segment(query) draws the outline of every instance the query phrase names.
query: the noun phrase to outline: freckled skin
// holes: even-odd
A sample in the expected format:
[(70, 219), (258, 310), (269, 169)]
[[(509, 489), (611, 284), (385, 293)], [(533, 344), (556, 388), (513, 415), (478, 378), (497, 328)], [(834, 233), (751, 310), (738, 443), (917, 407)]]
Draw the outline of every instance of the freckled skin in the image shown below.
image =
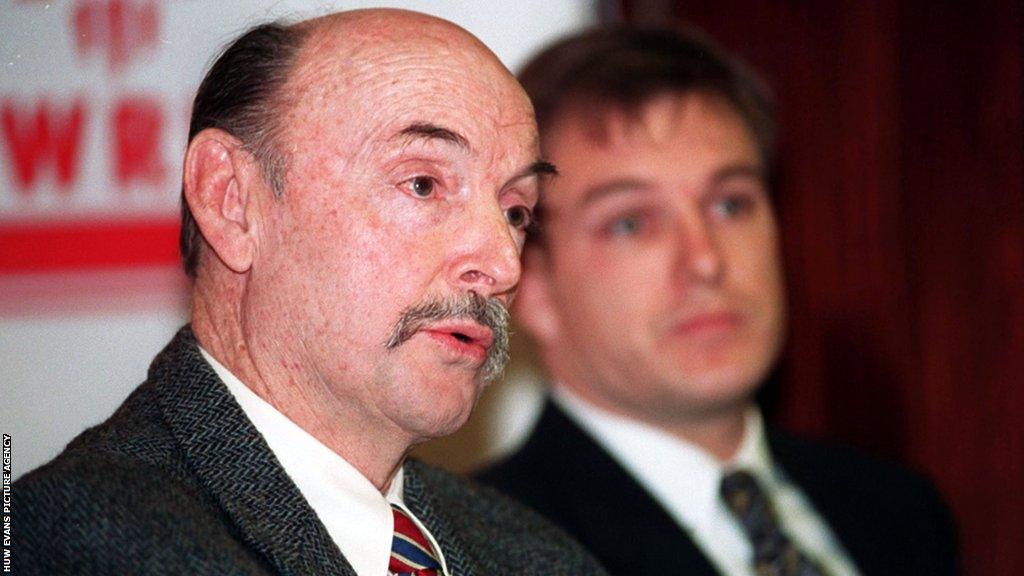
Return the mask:
[[(266, 400), (356, 466), (380, 488), (386, 487), (409, 447), (418, 442), (452, 432), (465, 422), (482, 387), (479, 360), (456, 355), (422, 333), (390, 352), (383, 345), (402, 310), (430, 298), (475, 292), (509, 301), (519, 280), (523, 232), (508, 223), (505, 211), (514, 206), (532, 207), (536, 200), (536, 177), (517, 178), (539, 157), (536, 130), (529, 100), (498, 60), (478, 40), (448, 22), (396, 9), (346, 12), (303, 24), (312, 30), (285, 88), (282, 141), (290, 157), (284, 195), (277, 200), (266, 185), (252, 184), (254, 258), (244, 274), (226, 274), (215, 257), (204, 253), (194, 315), (200, 341)], [(466, 138), (469, 149), (442, 140), (400, 136), (401, 130), (417, 122), (441, 126)], [(424, 200), (413, 195), (410, 180), (423, 174), (434, 180), (434, 195)], [(207, 295), (201, 291), (203, 273), (231, 278)]]
[[(594, 404), (662, 428), (703, 445), (725, 458), (732, 453), (742, 434), (743, 413), (752, 402), (755, 389), (777, 357), (783, 335), (784, 298), (775, 222), (763, 178), (743, 174), (722, 180), (715, 179), (728, 167), (764, 171), (753, 138), (735, 111), (722, 101), (699, 95), (668, 95), (651, 100), (636, 119), (613, 111), (600, 120), (570, 115), (544, 135), (544, 153), (561, 171), (545, 190), (545, 252), (528, 253), (516, 314), (539, 342), (543, 358), (554, 378)], [(587, 191), (614, 181), (631, 181), (623, 192), (586, 203)], [(744, 198), (744, 210), (732, 215), (725, 210), (732, 198)], [(702, 317), (709, 313), (726, 313), (727, 319)], [(546, 299), (535, 297), (543, 286)]]

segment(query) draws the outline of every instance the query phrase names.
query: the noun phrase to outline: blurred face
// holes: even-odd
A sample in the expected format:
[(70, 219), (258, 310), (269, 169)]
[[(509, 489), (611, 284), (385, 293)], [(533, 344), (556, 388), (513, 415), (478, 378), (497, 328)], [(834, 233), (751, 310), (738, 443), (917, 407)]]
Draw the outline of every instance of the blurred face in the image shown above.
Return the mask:
[(545, 251), (531, 250), (524, 273), (523, 294), (517, 313), (538, 341), (553, 377), (595, 404), (650, 422), (666, 424), (745, 408), (778, 352), (783, 330), (783, 297), (775, 222), (765, 186), (763, 166), (751, 134), (731, 107), (716, 98), (699, 95), (659, 97), (645, 106), (638, 117), (611, 112), (602, 121), (569, 115), (544, 136), (545, 152), (560, 171), (545, 190)]
[(374, 30), (372, 37), (360, 38), (358, 27), (343, 34), (319, 33), (309, 40), (291, 77), (283, 140), (291, 158), (283, 198), (263, 196), (260, 253), (252, 270), (247, 303), (250, 324), (275, 346), (270, 356), (291, 372), (310, 404), (331, 403), (370, 425), (420, 439), (449, 433), (465, 421), (485, 379), (501, 362), (492, 358), (493, 343), (501, 337), (500, 317), (520, 278), (519, 257), (537, 193), (538, 152), (531, 106), (515, 82), (482, 48), (451, 27), (436, 29), (428, 21), (408, 30)]

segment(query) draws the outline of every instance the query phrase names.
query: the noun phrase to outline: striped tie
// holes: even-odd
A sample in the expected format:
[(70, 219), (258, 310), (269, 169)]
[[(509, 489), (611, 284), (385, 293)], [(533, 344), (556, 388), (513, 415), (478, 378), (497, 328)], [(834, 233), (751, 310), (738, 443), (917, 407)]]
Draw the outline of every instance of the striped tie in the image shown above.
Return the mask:
[(783, 531), (779, 525), (768, 500), (757, 481), (750, 473), (741, 470), (729, 473), (723, 477), (721, 485), (721, 494), (729, 508), (739, 521), (750, 540), (754, 550), (754, 568), (757, 576), (824, 576), (825, 572), (814, 562), (802, 553)]
[(409, 516), (396, 505), (392, 504), (394, 523), (394, 534), (389, 565), (389, 572), (398, 576), (437, 576), (440, 572), (440, 564), (432, 551), (432, 547), (429, 541)]

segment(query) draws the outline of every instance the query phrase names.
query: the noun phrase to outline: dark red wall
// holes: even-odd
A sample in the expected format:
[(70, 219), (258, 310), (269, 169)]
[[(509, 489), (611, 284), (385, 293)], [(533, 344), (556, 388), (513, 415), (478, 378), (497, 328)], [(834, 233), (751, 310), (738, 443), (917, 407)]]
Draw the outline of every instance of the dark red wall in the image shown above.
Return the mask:
[(977, 3), (882, 1), (776, 2), (701, 0), (689, 2), (625, 2), (626, 18), (686, 21), (705, 30), (764, 74), (777, 91), (782, 129), (777, 196), (783, 231), (792, 313), (791, 338), (774, 398), (774, 418), (791, 429), (852, 444), (927, 472), (950, 502), (959, 525), (966, 574), (979, 576), (1024, 574), (1024, 6), (1008, 0)]

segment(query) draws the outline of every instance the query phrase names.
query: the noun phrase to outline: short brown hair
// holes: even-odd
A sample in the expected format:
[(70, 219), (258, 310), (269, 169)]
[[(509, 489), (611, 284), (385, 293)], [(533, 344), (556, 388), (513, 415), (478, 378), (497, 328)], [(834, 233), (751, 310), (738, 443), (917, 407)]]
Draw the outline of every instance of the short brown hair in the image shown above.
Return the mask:
[[(773, 159), (776, 126), (772, 98), (767, 86), (741, 62), (728, 55), (708, 38), (694, 30), (617, 26), (595, 28), (563, 39), (545, 49), (528, 62), (519, 75), (519, 79), (533, 103), (541, 139), (565, 115), (571, 112), (582, 112), (595, 119), (614, 107), (629, 113), (636, 113), (651, 99), (663, 94), (700, 92), (723, 98), (738, 112), (753, 135), (765, 167), (770, 169)], [(527, 238), (528, 244), (537, 248), (545, 245), (543, 206), (542, 201), (534, 208), (538, 224)]]
[(522, 70), (518, 78), (533, 102), (541, 135), (570, 110), (601, 112), (608, 108), (621, 108), (628, 112), (636, 111), (652, 98), (665, 93), (703, 92), (722, 97), (736, 109), (751, 131), (766, 165), (770, 164), (774, 148), (775, 120), (771, 95), (765, 84), (743, 64), (696, 31), (664, 28), (648, 29), (620, 26), (596, 28), (562, 39), (535, 56)]
[[(201, 83), (193, 103), (188, 138), (189, 142), (205, 128), (219, 128), (239, 138), (259, 163), (262, 174), (277, 195), (283, 194), (287, 158), (277, 144), (277, 117), (280, 111), (275, 105), (305, 36), (305, 28), (275, 22), (262, 24), (251, 28), (230, 44), (215, 61)], [(183, 190), (181, 201), (182, 217), (179, 244), (184, 269), (189, 278), (195, 278), (202, 241), (201, 234), (185, 199)]]

